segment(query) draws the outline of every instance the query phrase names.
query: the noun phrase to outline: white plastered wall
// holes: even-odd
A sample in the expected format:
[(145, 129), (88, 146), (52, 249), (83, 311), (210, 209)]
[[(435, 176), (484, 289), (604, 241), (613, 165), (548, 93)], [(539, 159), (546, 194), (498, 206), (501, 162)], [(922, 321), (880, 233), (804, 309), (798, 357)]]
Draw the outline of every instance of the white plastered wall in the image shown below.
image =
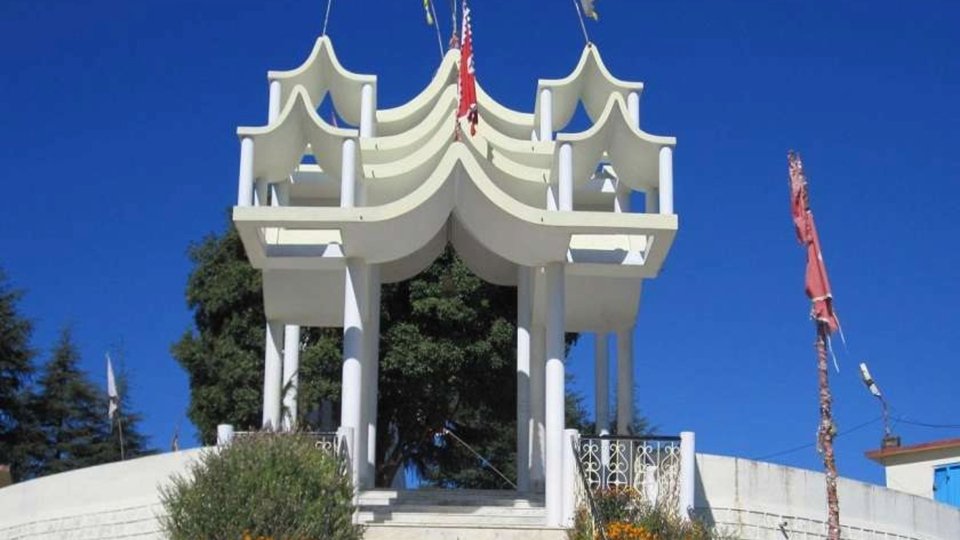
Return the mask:
[(886, 484), (888, 488), (928, 498), (933, 498), (934, 470), (939, 466), (960, 463), (960, 448), (926, 451), (918, 462), (918, 455), (891, 456), (884, 459), (885, 463)]

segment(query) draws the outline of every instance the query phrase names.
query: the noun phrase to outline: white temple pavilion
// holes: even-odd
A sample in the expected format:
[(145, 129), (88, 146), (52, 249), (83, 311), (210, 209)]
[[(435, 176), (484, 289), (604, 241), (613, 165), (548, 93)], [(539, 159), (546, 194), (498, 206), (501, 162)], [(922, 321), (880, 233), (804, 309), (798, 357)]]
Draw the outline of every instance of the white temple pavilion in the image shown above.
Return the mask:
[[(572, 479), (564, 477), (564, 332), (596, 332), (597, 415), (608, 420), (607, 335), (615, 333), (618, 356), (616, 430), (625, 434), (632, 419), (632, 336), (644, 279), (656, 278), (679, 227), (673, 204), (673, 138), (648, 134), (640, 128), (640, 83), (617, 80), (607, 71), (595, 46), (586, 46), (573, 72), (562, 79), (538, 81), (533, 114), (507, 109), (477, 87), (480, 122), (476, 134), (455, 138), (459, 52), (447, 52), (433, 80), (411, 101), (397, 108), (377, 109), (377, 76), (350, 73), (338, 61), (329, 38), (321, 36), (305, 63), (291, 71), (269, 71), (269, 112), (267, 126), (238, 128), (241, 147), (238, 198), (233, 217), (252, 265), (262, 271), (267, 330), (263, 416), (265, 428), (295, 428), (299, 333), (302, 326), (344, 328), (341, 419), (353, 475), (359, 488), (372, 488), (375, 466), (380, 284), (409, 279), (428, 267), (449, 242), (477, 276), (494, 284), (518, 287), (517, 362), (518, 490), (544, 493), (547, 526), (560, 526), (572, 517)], [(358, 129), (331, 126), (316, 111), (327, 95), (340, 118)], [(593, 125), (583, 132), (564, 132), (581, 102)], [(644, 209), (631, 208), (631, 192), (643, 193)], [(316, 163), (303, 163), (311, 154)]]

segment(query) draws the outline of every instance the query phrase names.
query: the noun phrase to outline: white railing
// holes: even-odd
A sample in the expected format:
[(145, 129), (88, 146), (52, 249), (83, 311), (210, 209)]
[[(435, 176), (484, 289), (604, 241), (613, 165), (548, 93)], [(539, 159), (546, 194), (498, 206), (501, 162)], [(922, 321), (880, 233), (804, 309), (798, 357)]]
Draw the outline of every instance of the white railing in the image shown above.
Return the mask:
[(594, 491), (608, 489), (628, 489), (636, 493), (644, 503), (669, 508), (676, 508), (680, 515), (686, 517), (694, 504), (694, 491), (693, 433), (685, 433), (681, 436), (581, 436), (577, 445), (577, 452), (587, 489)]

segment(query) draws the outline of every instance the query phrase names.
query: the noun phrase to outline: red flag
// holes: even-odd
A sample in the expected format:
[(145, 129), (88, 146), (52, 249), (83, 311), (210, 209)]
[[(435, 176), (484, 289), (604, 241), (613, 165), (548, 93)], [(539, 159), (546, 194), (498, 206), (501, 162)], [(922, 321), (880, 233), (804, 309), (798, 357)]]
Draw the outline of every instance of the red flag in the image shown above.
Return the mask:
[(809, 205), (808, 188), (799, 155), (791, 152), (788, 157), (791, 193), (792, 214), (799, 242), (807, 248), (806, 284), (806, 293), (813, 303), (811, 315), (814, 320), (826, 324), (830, 334), (838, 329), (839, 325), (832, 303), (832, 295), (813, 215)]
[(470, 11), (467, 5), (467, 0), (463, 0), (462, 9), (462, 34), (460, 50), (461, 54), (458, 85), (459, 93), (459, 105), (457, 115), (458, 119), (466, 116), (471, 125), (471, 135), (475, 135), (478, 116), (476, 86), (476, 80), (472, 47), (472, 32), (470, 18)]

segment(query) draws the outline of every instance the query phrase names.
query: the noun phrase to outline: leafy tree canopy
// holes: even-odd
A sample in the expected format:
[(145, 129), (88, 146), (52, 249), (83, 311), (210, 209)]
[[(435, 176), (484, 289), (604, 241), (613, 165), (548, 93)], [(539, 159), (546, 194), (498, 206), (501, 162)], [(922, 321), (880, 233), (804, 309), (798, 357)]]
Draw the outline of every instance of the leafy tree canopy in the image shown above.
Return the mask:
[[(515, 473), (516, 380), (515, 361), (516, 326), (516, 288), (492, 285), (475, 276), (450, 248), (427, 269), (413, 279), (382, 287), (378, 416), (378, 484), (388, 484), (398, 469), (407, 464), (415, 465), (424, 479), (437, 484), (479, 487), (505, 487), (501, 479), (480, 467), (477, 458), (452, 439), (435, 436), (447, 426), (510, 477)], [(224, 235), (208, 237), (188, 251), (194, 267), (187, 284), (187, 303), (194, 312), (195, 329), (187, 331), (172, 348), (173, 355), (190, 376), (191, 398), (188, 414), (206, 443), (214, 442), (217, 423), (231, 423), (241, 428), (257, 427), (261, 419), (265, 325), (260, 272), (249, 266), (239, 236), (231, 223)], [(326, 403), (336, 419), (340, 393), (342, 330), (310, 328), (302, 331), (299, 388), (300, 425), (316, 429), (322, 422), (321, 405)], [(589, 426), (578, 395), (567, 397), (568, 426), (585, 429)], [(577, 338), (570, 334), (568, 346)]]

